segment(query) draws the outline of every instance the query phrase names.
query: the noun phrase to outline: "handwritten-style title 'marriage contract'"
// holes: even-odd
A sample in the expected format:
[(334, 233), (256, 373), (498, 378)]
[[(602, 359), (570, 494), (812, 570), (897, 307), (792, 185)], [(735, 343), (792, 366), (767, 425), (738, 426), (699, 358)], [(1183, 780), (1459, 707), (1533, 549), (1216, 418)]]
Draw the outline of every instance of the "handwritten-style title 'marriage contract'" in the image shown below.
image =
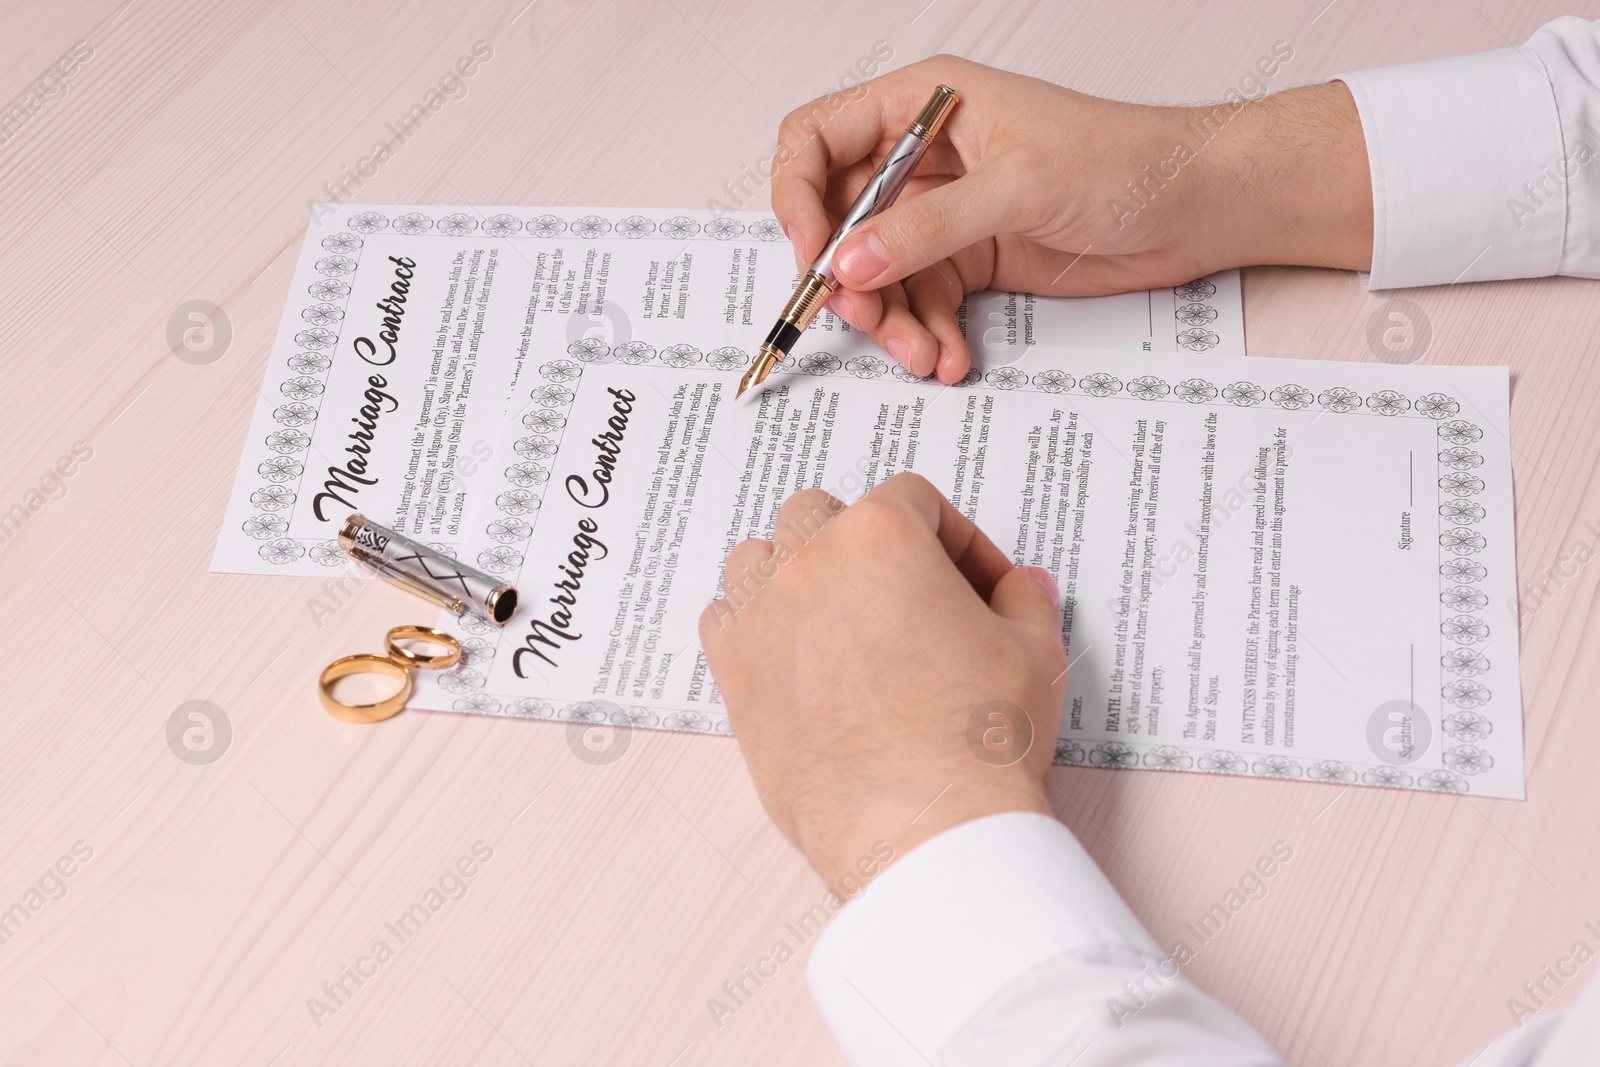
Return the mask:
[[(609, 548), (597, 536), (601, 529), (598, 518), (587, 515), (578, 518), (571, 550), (556, 568), (563, 576), (554, 583), (555, 594), (547, 601), (556, 606), (543, 617), (532, 618), (523, 646), (513, 653), (513, 668), (518, 677), (527, 679), (522, 658), (530, 653), (553, 667), (558, 666), (550, 653), (559, 650), (564, 642), (575, 642), (584, 635), (573, 630), (573, 617), (588, 565), (609, 555)], [(595, 512), (611, 501), (611, 487), (636, 397), (629, 389), (611, 387), (606, 390), (613, 399), (605, 430), (588, 442), (597, 449), (590, 474), (572, 473), (563, 481), (567, 495), (576, 505)]]
[[(348, 435), (349, 443), (344, 450), (353, 458), (327, 468), (328, 478), (313, 500), (313, 510), (318, 520), (329, 521), (334, 517), (324, 513), (324, 503), (331, 500), (353, 510), (358, 506), (352, 498), (364, 487), (378, 484), (378, 475), (368, 475), (368, 459), (381, 414), (398, 411), (398, 399), (387, 391), (389, 383), (385, 375), (374, 373), (367, 376), (367, 388), (361, 396), (366, 401), (351, 419), (358, 429)], [(396, 359), (402, 319), (416, 264), (411, 258), (390, 256), (389, 261), (395, 264), (394, 278), (387, 296), (375, 305), (383, 313), (377, 343), (367, 336), (358, 336), (352, 343), (353, 351), (365, 362), (374, 366), (390, 366)]]

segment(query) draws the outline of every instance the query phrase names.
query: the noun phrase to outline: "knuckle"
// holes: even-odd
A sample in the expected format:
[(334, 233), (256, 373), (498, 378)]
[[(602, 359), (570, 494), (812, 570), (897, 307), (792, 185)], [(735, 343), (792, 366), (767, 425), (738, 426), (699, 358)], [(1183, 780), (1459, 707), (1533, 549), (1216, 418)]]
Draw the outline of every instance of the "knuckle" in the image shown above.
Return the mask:
[(807, 488), (791, 496), (778, 511), (778, 520), (773, 523), (773, 545), (787, 551), (797, 549), (822, 531), (845, 506), (832, 494), (818, 488)]
[(779, 126), (780, 134), (788, 135), (800, 132), (803, 127), (804, 119), (810, 115), (815, 106), (815, 100), (802, 105), (788, 112), (780, 121)]
[(785, 142), (793, 151), (811, 142), (837, 109), (829, 105), (830, 99), (838, 94), (829, 94), (812, 100), (789, 112), (780, 123), (780, 132), (785, 135)]
[(841, 521), (847, 524), (845, 528), (851, 540), (870, 545), (900, 541), (916, 522), (915, 516), (900, 502), (886, 497), (870, 494), (846, 510)]
[(890, 255), (896, 260), (919, 263), (924, 268), (934, 261), (922, 249), (931, 244), (936, 244), (949, 227), (949, 220), (943, 205), (937, 197), (917, 196), (903, 202), (903, 210), (886, 212), (879, 224), (879, 235)]
[(843, 503), (822, 489), (813, 487), (801, 490), (789, 497), (780, 510), (778, 524), (784, 528), (797, 527), (801, 533), (813, 534), (830, 521), (843, 509)]
[(702, 612), (698, 621), (698, 632), (703, 646), (710, 646), (716, 639), (717, 635), (735, 619), (735, 611), (726, 599), (718, 599), (711, 602)]
[(838, 510), (830, 506), (830, 502), (836, 502), (831, 495), (819, 487), (807, 487), (797, 491), (791, 495), (786, 503), (810, 509)]
[(725, 571), (730, 583), (737, 576), (749, 570), (754, 562), (765, 556), (770, 548), (770, 543), (760, 538), (749, 538), (740, 542), (729, 552), (725, 566)]
[(914, 471), (907, 470), (896, 473), (882, 484), (887, 485), (892, 484), (915, 493), (937, 493), (937, 488), (924, 476)]

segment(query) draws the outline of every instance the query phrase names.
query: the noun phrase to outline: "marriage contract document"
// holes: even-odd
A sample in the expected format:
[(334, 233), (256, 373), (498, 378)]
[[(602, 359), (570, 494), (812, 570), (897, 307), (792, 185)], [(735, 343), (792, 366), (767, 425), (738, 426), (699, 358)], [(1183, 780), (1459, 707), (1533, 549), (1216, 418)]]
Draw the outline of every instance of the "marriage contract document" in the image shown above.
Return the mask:
[[(408, 259), (416, 320), (438, 329), (399, 336), (386, 370), (368, 471), (380, 481), (436, 460), (410, 436), (437, 361), (474, 349), (484, 412), (462, 426), (442, 547), (518, 585), (523, 608), (502, 630), (476, 618), (443, 620), (464, 638), (464, 661), (450, 672), (420, 674), (414, 708), (725, 734), (728, 721), (696, 638), (699, 613), (719, 592), (724, 554), (743, 537), (770, 536), (777, 506), (795, 489), (818, 485), (848, 502), (902, 469), (922, 473), (1018, 563), (1049, 567), (1063, 588), (1062, 636), (1073, 668), (1055, 758), (1059, 764), (1222, 773), (1520, 798), (1523, 786), (1506, 374), (1502, 368), (1402, 367), (1193, 354), (1180, 343), (1146, 347), (1153, 295), (1105, 320), (1146, 319), (1104, 349), (1065, 346), (1061, 327), (1027, 295), (983, 294), (969, 303), (967, 331), (1000, 331), (975, 347), (981, 365), (956, 387), (917, 380), (837, 321), (813, 330), (762, 390), (735, 404), (732, 394), (766, 323), (745, 325), (733, 283), (701, 313), (663, 314), (646, 265), (628, 332), (572, 331), (570, 311), (542, 312), (552, 292), (527, 276), (497, 318), (495, 300), (461, 294), (476, 249), (484, 260), (500, 245), (481, 235), (458, 246), (405, 240), (388, 230), (349, 234), (363, 245), (353, 291), (374, 245), (372, 303)], [(287, 485), (286, 526), (263, 535), (224, 526), (217, 566), (301, 570), (327, 538), (300, 509), (327, 484), (321, 470)], [(1165, 316), (1220, 299), (1229, 279), (1219, 276), (1162, 295)], [(363, 331), (329, 328), (327, 382), (344, 360), (363, 375)], [(368, 495), (348, 502), (403, 529), (407, 511), (368, 506)], [(492, 285), (503, 293), (507, 253), (500, 251)], [(255, 484), (248, 450), (240, 486)], [(354, 508), (325, 504), (335, 523)], [(407, 431), (384, 439), (383, 418)]]
[[(796, 282), (791, 249), (771, 215), (600, 209), (343, 207), (315, 211), (259, 397), (213, 566), (231, 572), (322, 574), (344, 562), (334, 538), (342, 517), (354, 510), (445, 551), (461, 546), (473, 477), (485, 464), (515, 379), (553, 350), (588, 359), (602, 345), (627, 361), (663, 328), (692, 324), (730, 326), (735, 344), (705, 355), (718, 366), (749, 358)], [(1238, 274), (1226, 272), (1179, 288), (1081, 300), (1050, 300), (1017, 293), (977, 293), (967, 308), (967, 331), (976, 350), (1007, 362), (1028, 353), (1046, 333), (1080, 347), (1145, 351), (1244, 352)], [(813, 354), (857, 339), (845, 322), (824, 312), (808, 333)], [(660, 359), (690, 359), (666, 341)]]

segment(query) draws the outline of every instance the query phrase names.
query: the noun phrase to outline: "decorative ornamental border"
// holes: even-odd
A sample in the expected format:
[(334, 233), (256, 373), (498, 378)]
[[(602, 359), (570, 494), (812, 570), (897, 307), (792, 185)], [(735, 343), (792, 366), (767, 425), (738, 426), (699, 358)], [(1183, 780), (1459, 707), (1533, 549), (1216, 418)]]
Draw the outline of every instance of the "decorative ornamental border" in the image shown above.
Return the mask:
[(1210, 302), (1217, 292), (1216, 284), (1205, 277), (1172, 288), (1177, 305), (1174, 316), (1177, 324), (1175, 340), (1179, 348), (1196, 352), (1206, 351), (1216, 347), (1220, 342), (1220, 337), (1209, 327), (1219, 318), (1217, 310)]
[(1441, 750), (1444, 769), (1435, 773), (1450, 792), (1469, 793), (1472, 778), (1494, 767), (1494, 756), (1480, 744), (1495, 730), (1492, 720), (1480, 711), (1492, 701), (1492, 692), (1477, 679), (1491, 668), (1485, 651), (1492, 630), (1484, 614), (1490, 599), (1477, 585), (1490, 574), (1482, 555), (1488, 547), (1488, 538), (1478, 527), (1488, 514), (1480, 498), (1486, 483), (1474, 472), (1485, 460), (1473, 446), (1482, 440), (1484, 429), (1467, 419), (1441, 418), (1438, 427), (1437, 525), (1441, 559), (1439, 568), (1440, 630), (1440, 704), (1455, 709), (1441, 714), (1440, 735), (1448, 739)]
[(352, 287), (346, 279), (357, 271), (364, 241), (357, 233), (345, 232), (326, 235), (319, 244), (327, 254), (318, 258), (313, 268), (320, 277), (309, 285), (299, 313), (306, 326), (293, 336), (299, 350), (286, 359), (292, 375), (277, 383), (285, 402), (274, 408), (271, 416), (278, 427), (263, 442), (272, 454), (256, 467), (261, 481), (248, 498), (254, 510), (240, 525), (246, 535), (262, 542), (257, 553), (266, 562), (283, 566), (308, 556), (321, 566), (338, 567), (346, 557), (334, 539), (299, 539), (286, 536), (289, 526), (286, 514), (300, 492), (306, 468), (306, 454), (312, 444), (308, 428), (316, 421), (333, 361), (331, 351), (337, 343)]
[(654, 238), (677, 242), (696, 239), (726, 241), (741, 237), (767, 242), (778, 241), (784, 237), (780, 224), (773, 218), (762, 218), (748, 224), (732, 216), (719, 216), (705, 222), (680, 214), (659, 222), (639, 213), (619, 217), (590, 213), (575, 217), (546, 213), (528, 217), (505, 212), (487, 216), (456, 212), (436, 217), (420, 211), (409, 211), (392, 219), (380, 212), (370, 209), (351, 216), (346, 225), (359, 234), (390, 232), (413, 236), (434, 235), (461, 237), (476, 233), (496, 238), (524, 237), (551, 239), (569, 234), (584, 240), (611, 238), (630, 240)]
[(1052, 763), (1058, 766), (1087, 766), (1118, 770), (1142, 768), (1175, 771), (1196, 771), (1219, 774), (1395, 788), (1419, 788), (1432, 791), (1458, 793), (1467, 791), (1460, 776), (1448, 770), (1427, 770), (1414, 773), (1406, 768), (1384, 763), (1370, 764), (1330, 760), (1304, 760), (1280, 754), (1249, 755), (1222, 749), (1193, 749), (1178, 745), (1114, 741), (1093, 742), (1086, 746), (1076, 739), (1058, 739)]

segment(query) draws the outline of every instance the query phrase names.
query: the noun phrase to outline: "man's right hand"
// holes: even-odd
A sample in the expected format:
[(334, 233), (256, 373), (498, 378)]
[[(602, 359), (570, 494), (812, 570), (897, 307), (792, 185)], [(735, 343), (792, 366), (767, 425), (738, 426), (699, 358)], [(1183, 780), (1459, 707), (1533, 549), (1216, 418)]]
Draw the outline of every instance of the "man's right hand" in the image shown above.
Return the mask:
[(851, 99), (825, 98), (792, 112), (782, 123), (771, 202), (803, 269), (813, 260), (877, 165), (941, 82), (957, 89), (962, 98), (897, 204), (857, 229), (834, 259), (842, 286), (828, 305), (915, 373), (953, 385), (971, 365), (955, 312), (968, 292), (991, 288), (1055, 295), (1094, 295), (1172, 285), (1227, 267), (1271, 263), (1363, 269), (1372, 250), (1371, 187), (1363, 135), (1354, 102), (1342, 82), (1308, 86), (1253, 101), (1194, 107), (1155, 107), (1107, 101), (954, 57), (938, 55), (866, 83)]

